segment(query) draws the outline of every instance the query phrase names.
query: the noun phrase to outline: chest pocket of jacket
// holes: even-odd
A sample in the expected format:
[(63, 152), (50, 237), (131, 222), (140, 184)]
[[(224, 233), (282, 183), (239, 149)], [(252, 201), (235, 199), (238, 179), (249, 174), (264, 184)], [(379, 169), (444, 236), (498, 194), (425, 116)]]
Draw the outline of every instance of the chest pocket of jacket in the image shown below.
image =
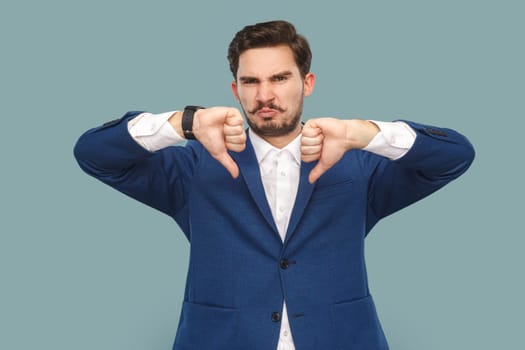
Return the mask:
[(342, 181), (333, 183), (324, 184), (318, 184), (315, 189), (310, 199), (311, 202), (316, 201), (327, 199), (338, 196), (343, 195), (347, 195), (351, 192), (353, 187), (353, 183), (352, 179), (347, 179)]

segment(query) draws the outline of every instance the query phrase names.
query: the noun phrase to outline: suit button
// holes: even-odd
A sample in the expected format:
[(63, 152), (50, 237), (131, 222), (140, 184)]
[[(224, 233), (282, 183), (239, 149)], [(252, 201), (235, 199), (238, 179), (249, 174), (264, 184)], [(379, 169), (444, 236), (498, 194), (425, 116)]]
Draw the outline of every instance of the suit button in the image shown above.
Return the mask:
[(117, 124), (121, 120), (119, 119), (114, 119), (114, 120), (106, 122), (102, 125), (102, 127), (106, 127), (111, 126)]
[(275, 322), (279, 322), (281, 320), (281, 316), (279, 312), (273, 312), (271, 316), (272, 321)]
[(442, 130), (439, 129), (427, 128), (427, 130), (429, 133), (437, 136), (446, 137), (448, 136), (446, 132)]
[(287, 259), (282, 259), (280, 262), (280, 267), (283, 269), (287, 269), (289, 267), (290, 263)]

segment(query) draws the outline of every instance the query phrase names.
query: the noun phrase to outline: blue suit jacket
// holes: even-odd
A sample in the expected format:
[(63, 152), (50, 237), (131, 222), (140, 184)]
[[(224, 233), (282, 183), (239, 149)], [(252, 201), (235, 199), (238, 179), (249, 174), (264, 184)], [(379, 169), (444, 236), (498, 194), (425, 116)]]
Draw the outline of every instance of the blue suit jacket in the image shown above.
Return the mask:
[(173, 217), (190, 242), (190, 257), (184, 301), (173, 349), (207, 350), (211, 349), (276, 350), (280, 327), (280, 314), (285, 299), (295, 345), (298, 350), (341, 349), (383, 350), (388, 348), (368, 287), (364, 255), (364, 239), (378, 220), (430, 194), (463, 173), (473, 160), (474, 152), (470, 143), (455, 131), (408, 122), (418, 135), (411, 151), (399, 160), (392, 161), (361, 150), (351, 150), (313, 185), (306, 180), (314, 164), (302, 163), (298, 192), (284, 243), (280, 238), (265, 196), (254, 151), (249, 140), (245, 151), (231, 154), (241, 170), (236, 180), (196, 141), (188, 142), (186, 146), (172, 147), (153, 153), (146, 151), (131, 138), (127, 130), (127, 121), (138, 113), (130, 112), (122, 118), (86, 132), (76, 144), (75, 155), (82, 169), (114, 188)]

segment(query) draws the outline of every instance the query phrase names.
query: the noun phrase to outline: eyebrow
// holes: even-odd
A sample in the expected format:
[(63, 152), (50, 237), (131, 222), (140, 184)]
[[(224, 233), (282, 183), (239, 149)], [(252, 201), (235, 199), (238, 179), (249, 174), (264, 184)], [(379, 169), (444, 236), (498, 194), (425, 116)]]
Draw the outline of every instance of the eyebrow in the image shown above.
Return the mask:
[[(270, 78), (270, 79), (274, 79), (277, 77), (283, 77), (281, 76), (287, 77), (291, 76), (293, 74), (291, 71), (287, 70), (288, 71), (283, 71), (272, 75)], [(240, 78), (239, 76), (239, 81), (242, 82), (259, 81), (259, 78), (254, 77), (250, 76), (241, 76)]]
[(288, 77), (292, 75), (292, 72), (290, 71), (282, 71), (284, 72), (280, 72), (271, 76), (271, 78), (281, 77), (285, 76), (283, 77)]

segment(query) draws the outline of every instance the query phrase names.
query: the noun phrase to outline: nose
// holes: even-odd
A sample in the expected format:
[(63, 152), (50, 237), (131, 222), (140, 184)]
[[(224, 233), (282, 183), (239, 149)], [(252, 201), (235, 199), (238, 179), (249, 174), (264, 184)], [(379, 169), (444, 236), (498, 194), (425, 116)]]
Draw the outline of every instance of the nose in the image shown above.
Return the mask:
[(261, 82), (258, 87), (256, 98), (257, 101), (264, 104), (269, 102), (273, 100), (274, 98), (273, 92), (271, 87), (269, 83), (267, 82)]

